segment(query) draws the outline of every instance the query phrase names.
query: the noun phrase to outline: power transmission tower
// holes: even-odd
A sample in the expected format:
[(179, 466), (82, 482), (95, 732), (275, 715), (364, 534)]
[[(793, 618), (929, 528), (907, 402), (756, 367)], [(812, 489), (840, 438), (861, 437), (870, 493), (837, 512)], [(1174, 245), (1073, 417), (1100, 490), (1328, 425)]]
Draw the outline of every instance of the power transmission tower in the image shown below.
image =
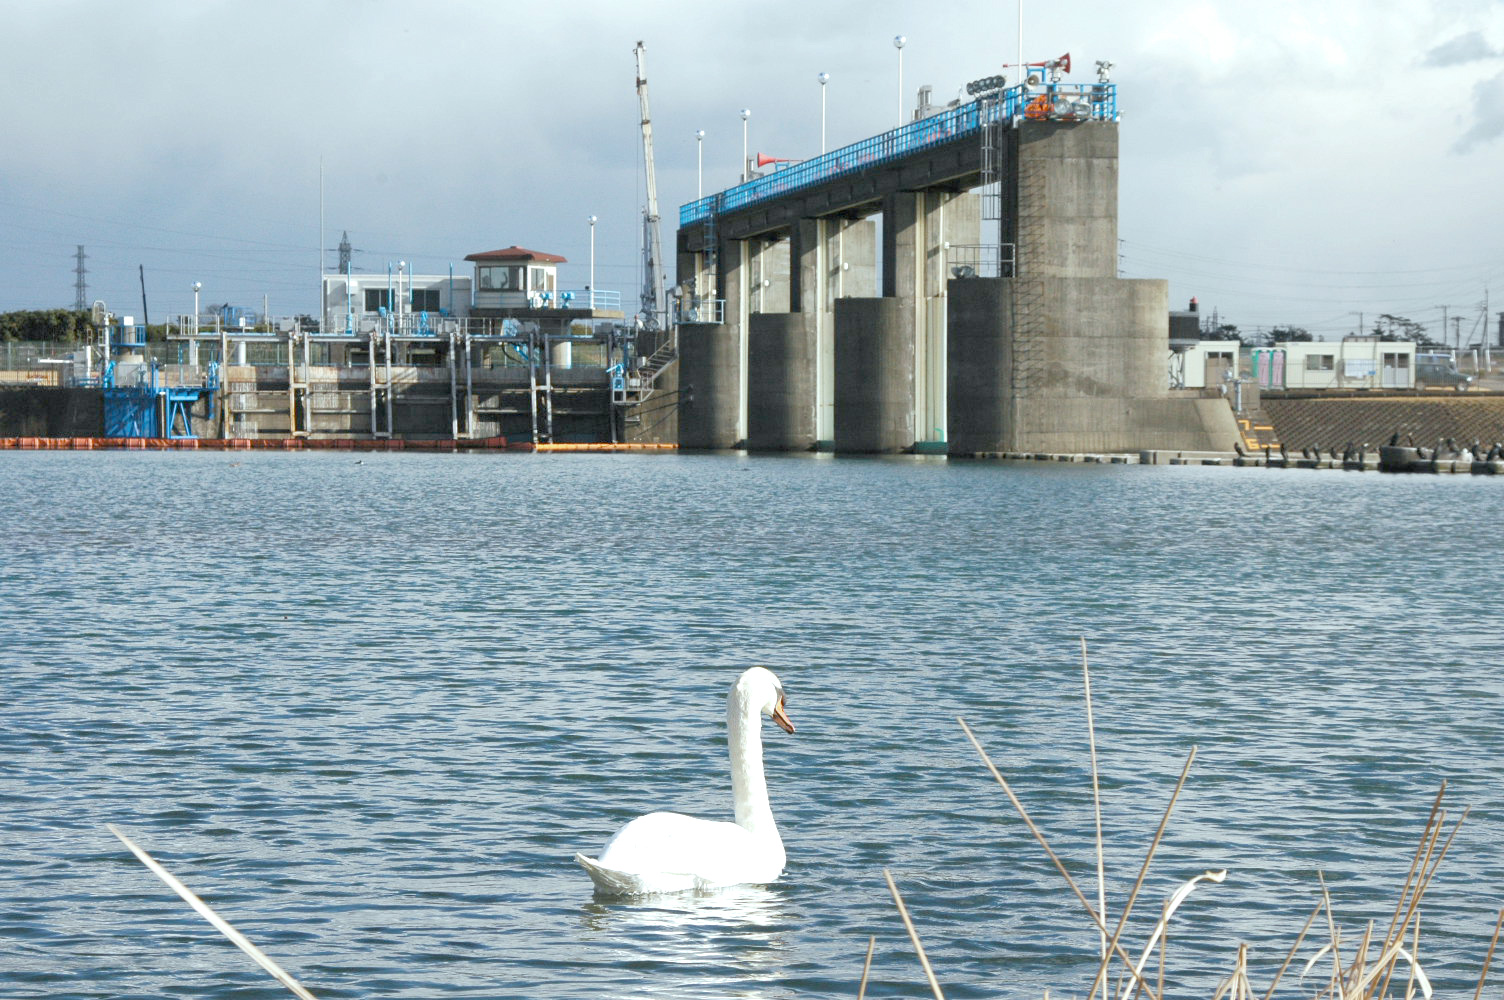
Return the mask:
[(86, 271), (84, 263), (86, 257), (84, 245), (76, 245), (75, 287), (76, 291), (74, 309), (80, 311), (89, 308), (88, 304), (87, 287), (85, 279)]

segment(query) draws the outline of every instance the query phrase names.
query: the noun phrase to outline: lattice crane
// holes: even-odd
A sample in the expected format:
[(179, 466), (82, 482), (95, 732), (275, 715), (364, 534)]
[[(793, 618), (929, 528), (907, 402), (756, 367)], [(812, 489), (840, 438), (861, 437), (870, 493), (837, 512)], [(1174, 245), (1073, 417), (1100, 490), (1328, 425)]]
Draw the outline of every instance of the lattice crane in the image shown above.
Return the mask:
[(644, 232), (643, 245), (643, 283), (639, 313), (644, 329), (659, 331), (664, 314), (662, 253), (648, 92), (645, 65), (645, 45), (639, 40), (634, 49), (636, 60), (636, 88), (639, 99), (641, 115), (641, 130), (646, 182), (646, 204), (643, 217)]

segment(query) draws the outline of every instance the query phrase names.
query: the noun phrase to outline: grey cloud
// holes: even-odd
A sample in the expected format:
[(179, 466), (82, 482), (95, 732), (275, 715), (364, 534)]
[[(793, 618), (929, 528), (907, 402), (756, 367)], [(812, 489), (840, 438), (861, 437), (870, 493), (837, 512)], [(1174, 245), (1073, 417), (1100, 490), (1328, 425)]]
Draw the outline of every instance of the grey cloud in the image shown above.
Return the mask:
[(1478, 83), (1473, 90), (1474, 111), (1472, 124), (1454, 146), (1458, 152), (1467, 152), (1481, 144), (1487, 143), (1504, 135), (1504, 71), (1492, 78)]
[(1435, 67), (1443, 67), (1454, 66), (1498, 57), (1502, 54), (1494, 49), (1484, 38), (1481, 32), (1475, 30), (1454, 38), (1431, 49), (1424, 58), (1423, 65)]

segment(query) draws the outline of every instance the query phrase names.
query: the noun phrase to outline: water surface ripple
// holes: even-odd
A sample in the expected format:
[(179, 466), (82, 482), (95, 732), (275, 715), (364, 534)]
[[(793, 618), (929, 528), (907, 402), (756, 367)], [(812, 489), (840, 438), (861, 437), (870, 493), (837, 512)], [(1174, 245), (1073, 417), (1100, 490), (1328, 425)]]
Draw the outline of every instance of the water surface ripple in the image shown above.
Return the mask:
[[(131, 859), (103, 826), (118, 823), (322, 998), (853, 997), (868, 934), (878, 938), (870, 996), (922, 996), (926, 987), (880, 874), (893, 870), (950, 998), (1084, 994), (1097, 947), (1085, 916), (965, 741), (955, 717), (965, 716), (1083, 885), (1095, 868), (1078, 642), (1090, 642), (1102, 768), (1110, 908), (1118, 911), (1190, 747), (1200, 752), (1127, 937), (1137, 945), (1175, 885), (1209, 868), (1229, 868), (1227, 883), (1198, 890), (1176, 919), (1170, 945), (1170, 995), (1208, 997), (1246, 940), (1261, 991), (1327, 881), (1350, 934), (1388, 917), (1435, 790), (1445, 778), (1454, 812), (1473, 807), (1428, 898), (1421, 951), (1444, 994), (1472, 990), (1504, 889), (1504, 636), (1499, 627), (1498, 484), (1487, 480), (1188, 468), (1065, 467), (800, 457), (0, 453), (3, 726), (0, 730), (0, 995), (17, 998), (183, 997), (256, 1000), (287, 995)], [(752, 662), (780, 672), (798, 734), (765, 728), (770, 786), (791, 864), (777, 885), (633, 903), (595, 901), (569, 855), (597, 849), (620, 822), (657, 807), (723, 818), (730, 810), (722, 722), (728, 683)]]

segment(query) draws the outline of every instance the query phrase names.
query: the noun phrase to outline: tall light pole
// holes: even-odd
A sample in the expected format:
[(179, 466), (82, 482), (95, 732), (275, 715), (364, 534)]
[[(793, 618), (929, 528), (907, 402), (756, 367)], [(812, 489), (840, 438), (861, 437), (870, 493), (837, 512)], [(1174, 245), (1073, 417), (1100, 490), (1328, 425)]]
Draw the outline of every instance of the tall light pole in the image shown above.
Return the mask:
[(697, 130), (696, 134), (697, 142), (697, 199), (703, 198), (703, 141), (705, 134), (704, 130)]
[(826, 138), (826, 86), (830, 78), (830, 74), (822, 71), (817, 77), (820, 84), (821, 104), (821, 137), (820, 150), (822, 154), (826, 152), (827, 147)]
[(904, 113), (903, 108), (904, 100), (903, 93), (902, 50), (906, 42), (906, 36), (898, 35), (894, 37), (893, 42), (898, 54), (897, 96), (898, 122), (899, 127), (904, 124)]
[(200, 306), (199, 294), (202, 286), (200, 282), (195, 281), (192, 285), (192, 290), (194, 294), (194, 332), (197, 331)]
[(745, 183), (748, 179), (748, 120), (751, 114), (750, 109), (742, 108), (740, 114), (743, 124), (743, 170), (741, 176), (742, 183)]
[(597, 218), (594, 214), (588, 217), (590, 231), (590, 264), (588, 294), (589, 309), (594, 309), (595, 287), (595, 229)]

